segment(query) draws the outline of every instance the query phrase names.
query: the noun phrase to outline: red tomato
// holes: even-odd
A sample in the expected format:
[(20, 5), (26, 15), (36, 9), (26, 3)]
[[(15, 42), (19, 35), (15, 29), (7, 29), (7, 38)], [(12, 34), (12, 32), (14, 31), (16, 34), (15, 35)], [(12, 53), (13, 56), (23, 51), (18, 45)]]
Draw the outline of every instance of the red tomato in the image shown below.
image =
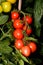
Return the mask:
[(16, 29), (15, 31), (14, 29), (13, 36), (17, 39), (22, 39), (23, 38), (23, 34), (21, 29)]
[(32, 53), (36, 51), (37, 47), (35, 43), (34, 42), (30, 42), (28, 45), (30, 48)]
[(21, 40), (16, 40), (14, 44), (17, 49), (21, 49), (24, 45), (23, 41)]
[[(28, 16), (26, 16), (26, 21), (28, 24), (32, 24), (32, 17)], [(24, 18), (23, 17), (23, 19), (24, 19)]]
[(27, 28), (27, 26), (25, 24), (23, 27), (23, 30), (26, 30)]
[(11, 14), (11, 18), (14, 20), (18, 18), (19, 18), (19, 13), (17, 12), (12, 12)]
[(22, 46), (21, 53), (26, 57), (30, 56), (31, 52), (30, 47), (26, 46), (24, 46), (23, 48)]
[(30, 28), (29, 30), (27, 27), (26, 33), (29, 35), (32, 33), (32, 29)]
[(19, 28), (17, 29), (22, 28), (23, 28), (23, 24), (21, 20), (19, 19), (15, 20), (13, 23), (13, 27), (15, 28)]

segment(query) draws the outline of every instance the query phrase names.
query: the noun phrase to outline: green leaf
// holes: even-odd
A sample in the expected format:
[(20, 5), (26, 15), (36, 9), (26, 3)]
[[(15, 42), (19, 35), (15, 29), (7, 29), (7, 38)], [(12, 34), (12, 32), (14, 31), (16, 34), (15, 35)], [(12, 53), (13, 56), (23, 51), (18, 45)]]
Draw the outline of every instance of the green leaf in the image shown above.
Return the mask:
[(0, 44), (5, 44), (6, 46), (10, 45), (9, 39), (7, 37), (7, 39), (0, 41)]
[(1, 25), (7, 22), (7, 21), (9, 17), (8, 15), (4, 15), (0, 16), (0, 25)]
[(29, 62), (26, 57), (25, 57), (15, 48), (17, 53), (18, 53), (22, 60), (23, 60), (28, 63), (29, 63)]
[(0, 0), (0, 4), (1, 3), (5, 1), (7, 0)]
[(42, 55), (43, 57), (43, 43), (41, 43), (40, 55)]
[(29, 7), (27, 7), (26, 10), (28, 13), (33, 13), (33, 9)]
[(13, 62), (8, 61), (7, 65), (16, 65), (12, 63)]
[(0, 43), (0, 53), (8, 53), (12, 52), (13, 49), (9, 46), (10, 41), (9, 43), (7, 39), (5, 42), (5, 40), (1, 42)]
[(20, 65), (24, 65), (24, 61), (22, 60), (20, 60), (19, 63)]
[(0, 64), (0, 65), (4, 65), (2, 64)]
[(41, 63), (42, 62), (40, 58), (35, 58), (37, 59), (33, 58), (32, 59), (34, 65), (35, 62), (36, 65)]
[(10, 21), (6, 23), (6, 25), (8, 28), (9, 29), (13, 29), (12, 22), (13, 21)]
[(40, 21), (43, 14), (43, 7), (42, 3), (43, 5), (43, 0), (35, 0), (34, 9), (34, 23), (36, 30), (36, 34), (39, 38), (40, 35), (41, 27)]

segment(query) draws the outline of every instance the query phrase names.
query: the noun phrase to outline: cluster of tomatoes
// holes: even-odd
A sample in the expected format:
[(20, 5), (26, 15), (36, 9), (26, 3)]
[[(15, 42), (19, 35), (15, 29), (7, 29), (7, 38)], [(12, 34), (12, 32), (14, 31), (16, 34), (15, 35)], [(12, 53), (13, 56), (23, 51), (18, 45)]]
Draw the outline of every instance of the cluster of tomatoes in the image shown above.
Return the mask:
[(14, 45), (19, 51), (20, 49), (20, 51), (25, 57), (29, 57), (31, 53), (35, 52), (37, 48), (37, 44), (36, 46), (35, 42), (30, 41), (32, 42), (28, 42), (28, 45), (27, 43), (25, 44), (23, 40), (24, 36), (25, 37), (23, 33), (24, 30), (28, 36), (32, 33), (32, 29), (28, 27), (27, 23), (28, 24), (30, 24), (28, 25), (32, 24), (32, 17), (31, 17), (27, 15), (25, 15), (25, 20), (23, 16), (23, 18), (20, 18), (20, 16), (18, 12), (14, 12), (14, 10), (11, 14), (11, 17), (13, 21), (13, 26), (14, 28), (13, 35), (15, 39)]
[(0, 4), (0, 13), (5, 12), (10, 12), (12, 7), (12, 3), (13, 4), (17, 1), (15, 0), (7, 0), (3, 2)]

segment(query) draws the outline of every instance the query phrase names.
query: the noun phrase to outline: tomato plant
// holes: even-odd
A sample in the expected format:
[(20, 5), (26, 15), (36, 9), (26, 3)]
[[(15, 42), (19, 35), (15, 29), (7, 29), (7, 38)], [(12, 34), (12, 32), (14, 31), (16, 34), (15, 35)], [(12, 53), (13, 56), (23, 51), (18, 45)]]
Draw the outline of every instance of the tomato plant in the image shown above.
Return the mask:
[(24, 29), (26, 32), (27, 26), (25, 24), (23, 27), (23, 31)]
[(10, 2), (2, 2), (2, 7), (4, 12), (10, 12), (12, 7)]
[(13, 27), (17, 29), (24, 27), (23, 26), (22, 20), (18, 19), (13, 22)]
[(24, 46), (23, 48), (22, 46), (21, 53), (26, 57), (30, 56), (31, 52), (30, 48), (28, 46)]
[(21, 29), (16, 29), (15, 31), (14, 29), (13, 36), (18, 39), (22, 39), (23, 38), (23, 34)]
[(37, 47), (37, 46), (34, 42), (30, 42), (28, 45), (30, 48), (32, 53), (36, 51)]
[[(28, 24), (32, 24), (32, 17), (30, 16), (25, 16), (25, 19)], [(23, 19), (24, 21), (24, 16)]]
[(27, 65), (25, 64), (30, 65), (42, 65), (43, 61), (42, 63), (43, 59), (42, 61), (43, 53), (43, 0), (0, 0), (0, 65)]
[(26, 34), (30, 35), (32, 33), (32, 29), (31, 28), (27, 28), (26, 30)]
[(18, 18), (19, 18), (19, 13), (17, 12), (11, 12), (11, 18), (14, 20)]
[(14, 44), (14, 45), (17, 49), (21, 49), (24, 45), (23, 41), (21, 40), (16, 40)]

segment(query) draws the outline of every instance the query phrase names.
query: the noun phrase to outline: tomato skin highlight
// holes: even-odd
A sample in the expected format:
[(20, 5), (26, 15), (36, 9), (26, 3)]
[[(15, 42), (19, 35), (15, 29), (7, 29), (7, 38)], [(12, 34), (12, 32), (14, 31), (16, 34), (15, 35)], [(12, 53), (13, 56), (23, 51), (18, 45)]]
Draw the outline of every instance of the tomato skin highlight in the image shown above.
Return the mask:
[(23, 24), (20, 19), (18, 19), (13, 22), (13, 27), (17, 29), (23, 28)]
[(32, 53), (36, 51), (37, 50), (37, 46), (34, 42), (30, 42), (28, 45), (30, 48)]
[(26, 46), (24, 46), (23, 48), (22, 46), (21, 52), (25, 57), (29, 57), (31, 53), (30, 47)]
[(13, 36), (17, 39), (23, 39), (23, 34), (21, 29), (16, 29), (15, 31), (14, 29)]
[(15, 20), (19, 18), (19, 13), (17, 12), (11, 12), (11, 17), (14, 21)]
[(16, 40), (14, 44), (15, 47), (20, 50), (24, 45), (23, 41), (21, 40)]

